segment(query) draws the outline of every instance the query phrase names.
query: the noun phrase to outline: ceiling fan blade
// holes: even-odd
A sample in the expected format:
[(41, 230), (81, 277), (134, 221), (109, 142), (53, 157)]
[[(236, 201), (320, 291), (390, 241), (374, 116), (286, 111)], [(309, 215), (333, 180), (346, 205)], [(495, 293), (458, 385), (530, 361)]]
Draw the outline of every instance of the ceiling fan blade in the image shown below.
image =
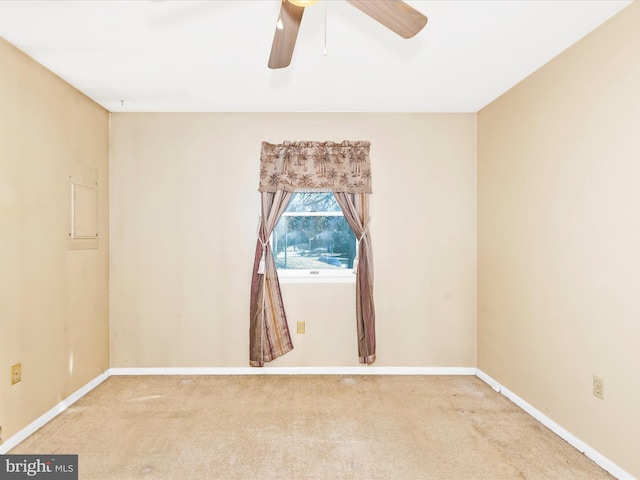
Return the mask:
[(276, 28), (269, 60), (268, 67), (274, 69), (283, 68), (290, 64), (302, 18), (305, 8), (294, 5), (286, 0), (283, 0), (281, 7), (280, 16), (283, 28), (281, 29)]
[(427, 24), (427, 17), (402, 1), (396, 0), (346, 0), (351, 4), (375, 20), (404, 38), (410, 38), (416, 35)]

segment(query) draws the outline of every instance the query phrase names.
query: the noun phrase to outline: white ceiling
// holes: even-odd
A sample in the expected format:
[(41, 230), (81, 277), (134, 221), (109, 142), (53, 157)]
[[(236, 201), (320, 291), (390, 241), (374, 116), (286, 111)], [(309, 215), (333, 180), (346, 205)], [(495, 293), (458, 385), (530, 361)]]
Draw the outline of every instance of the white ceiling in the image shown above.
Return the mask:
[(291, 66), (280, 71), (266, 68), (281, 0), (233, 0), (187, 1), (181, 0), (33, 1), (0, 1), (0, 35), (110, 111), (311, 112), (476, 112), (627, 5), (631, 0), (485, 0), (406, 1), (430, 19), (425, 29), (412, 39), (403, 40), (342, 0), (327, 0), (327, 33), (328, 55), (324, 56), (324, 1), (306, 9)]

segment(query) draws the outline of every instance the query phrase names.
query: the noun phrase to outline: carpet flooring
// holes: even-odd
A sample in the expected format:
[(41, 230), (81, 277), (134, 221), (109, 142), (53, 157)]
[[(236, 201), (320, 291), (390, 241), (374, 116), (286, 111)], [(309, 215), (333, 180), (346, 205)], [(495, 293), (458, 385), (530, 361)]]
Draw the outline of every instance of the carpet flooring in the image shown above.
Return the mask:
[(79, 478), (85, 480), (172, 479), (431, 479), (454, 480), (551, 479), (574, 480), (613, 479), (611, 475), (476, 377), (466, 376), (397, 376), (251, 375), (239, 376), (113, 376), (9, 452), (19, 454), (79, 454)]

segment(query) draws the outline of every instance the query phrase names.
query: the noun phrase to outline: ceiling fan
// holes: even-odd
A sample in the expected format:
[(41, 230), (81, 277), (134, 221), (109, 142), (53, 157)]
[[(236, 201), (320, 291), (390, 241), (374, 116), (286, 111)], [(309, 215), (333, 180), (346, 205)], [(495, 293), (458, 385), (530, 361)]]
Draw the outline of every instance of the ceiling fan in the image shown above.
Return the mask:
[[(349, 3), (394, 32), (404, 38), (410, 38), (417, 34), (427, 23), (428, 18), (401, 0), (345, 0)], [(286, 67), (290, 64), (305, 7), (317, 3), (318, 0), (282, 0), (281, 10), (274, 37), (268, 65), (272, 70)]]

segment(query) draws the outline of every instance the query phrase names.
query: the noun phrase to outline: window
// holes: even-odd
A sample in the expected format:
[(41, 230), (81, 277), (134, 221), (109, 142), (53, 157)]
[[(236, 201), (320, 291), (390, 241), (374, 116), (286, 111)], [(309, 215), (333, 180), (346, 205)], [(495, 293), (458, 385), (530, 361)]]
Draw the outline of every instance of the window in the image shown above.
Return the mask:
[(332, 277), (353, 278), (353, 264), (356, 254), (356, 238), (345, 219), (339, 206), (332, 192), (298, 192), (293, 194), (286, 211), (282, 215), (275, 228), (271, 239), (274, 258), (280, 277)]

